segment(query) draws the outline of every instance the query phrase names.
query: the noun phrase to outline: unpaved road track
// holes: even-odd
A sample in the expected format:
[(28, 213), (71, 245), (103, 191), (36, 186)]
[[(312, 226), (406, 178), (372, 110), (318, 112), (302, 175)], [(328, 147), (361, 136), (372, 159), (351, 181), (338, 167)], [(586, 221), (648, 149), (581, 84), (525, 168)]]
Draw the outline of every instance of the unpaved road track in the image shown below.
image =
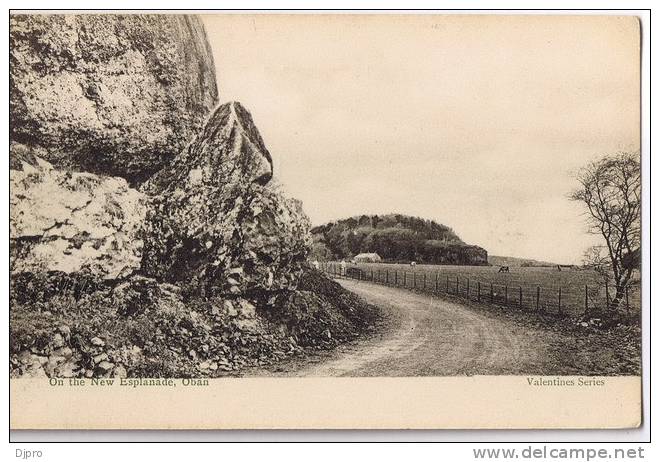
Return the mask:
[(542, 332), (520, 326), (508, 320), (456, 303), (400, 289), (350, 280), (340, 280), (341, 284), (367, 301), (382, 308), (387, 316), (387, 325), (381, 335), (342, 347), (328, 357), (319, 359), (317, 364), (307, 365), (296, 371), (289, 371), (284, 375), (307, 376), (441, 376), (474, 375), (532, 374), (537, 371), (545, 356), (544, 336)]

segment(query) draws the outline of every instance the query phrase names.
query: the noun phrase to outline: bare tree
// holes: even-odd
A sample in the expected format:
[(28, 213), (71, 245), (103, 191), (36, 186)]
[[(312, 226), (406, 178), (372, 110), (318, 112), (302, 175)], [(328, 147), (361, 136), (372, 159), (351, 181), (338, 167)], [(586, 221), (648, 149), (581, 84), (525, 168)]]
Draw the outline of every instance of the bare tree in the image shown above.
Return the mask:
[(631, 282), (635, 269), (639, 267), (639, 260), (641, 240), (641, 173), (639, 153), (620, 152), (589, 164), (580, 170), (576, 176), (581, 186), (570, 194), (570, 199), (584, 203), (587, 208), (587, 218), (590, 233), (601, 235), (604, 240), (604, 245), (590, 248), (585, 255), (598, 272), (614, 282), (616, 292), (611, 305), (616, 307), (624, 296), (627, 285)]

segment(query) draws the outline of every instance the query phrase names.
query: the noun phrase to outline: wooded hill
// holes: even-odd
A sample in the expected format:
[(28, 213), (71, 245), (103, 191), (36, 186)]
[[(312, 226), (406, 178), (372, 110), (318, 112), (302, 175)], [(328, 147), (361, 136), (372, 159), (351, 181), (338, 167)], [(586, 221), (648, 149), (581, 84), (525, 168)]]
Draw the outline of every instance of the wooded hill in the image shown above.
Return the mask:
[(335, 221), (312, 228), (313, 242), (311, 258), (328, 261), (333, 260), (349, 259), (359, 253), (372, 252), (378, 253), (384, 261), (397, 262), (407, 262), (414, 261), (418, 263), (437, 264), (488, 265), (488, 258), (486, 250), (480, 247), (466, 244), (448, 227), (431, 220), (397, 214), (386, 215), (363, 215)]

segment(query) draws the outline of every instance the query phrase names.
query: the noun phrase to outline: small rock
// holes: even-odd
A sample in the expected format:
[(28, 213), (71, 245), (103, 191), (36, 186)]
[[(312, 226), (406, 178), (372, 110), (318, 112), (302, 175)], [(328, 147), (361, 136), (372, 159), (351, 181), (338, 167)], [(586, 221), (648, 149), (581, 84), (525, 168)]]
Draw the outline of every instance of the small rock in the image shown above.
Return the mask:
[(53, 351), (53, 354), (57, 356), (62, 356), (66, 358), (67, 359), (71, 358), (73, 356), (73, 352), (71, 348), (67, 347), (62, 347), (64, 348), (60, 348)]
[(95, 364), (98, 364), (108, 359), (108, 355), (106, 353), (102, 353), (93, 357), (93, 360)]
[(238, 312), (231, 300), (225, 300), (223, 304), (226, 311), (229, 316), (237, 316)]
[(75, 375), (76, 364), (71, 361), (67, 361), (57, 367), (56, 372), (59, 377), (67, 378), (74, 377)]
[(124, 366), (120, 365), (117, 365), (113, 371), (113, 372), (112, 376), (118, 378), (126, 378), (127, 376), (127, 371)]
[(105, 343), (102, 339), (98, 337), (95, 337), (91, 339), (91, 341), (92, 345), (100, 347), (102, 347), (106, 344)]
[(238, 276), (242, 276), (244, 273), (244, 271), (242, 267), (235, 267), (231, 269), (230, 270), (228, 274), (228, 275), (232, 276), (236, 275)]
[(64, 338), (60, 333), (56, 333), (52, 338), (52, 342), (53, 348), (57, 349), (62, 348), (65, 344)]
[(66, 360), (67, 359), (62, 356), (52, 356), (48, 358), (48, 363), (51, 367), (55, 367), (65, 362)]
[(25, 373), (25, 377), (36, 378), (47, 378), (48, 376), (45, 371), (44, 368), (40, 367), (30, 367)]
[(98, 369), (105, 373), (113, 369), (114, 368), (114, 364), (108, 361), (101, 361), (97, 366)]
[(65, 325), (62, 325), (58, 327), (59, 332), (63, 335), (65, 339), (66, 339), (70, 338), (71, 332), (71, 331), (69, 327)]
[(241, 299), (239, 303), (241, 311), (241, 316), (244, 317), (248, 318), (252, 318), (256, 316), (256, 307), (251, 303), (246, 300)]
[(18, 360), (19, 361), (24, 364), (27, 364), (32, 362), (32, 353), (28, 350), (22, 350), (16, 355)]

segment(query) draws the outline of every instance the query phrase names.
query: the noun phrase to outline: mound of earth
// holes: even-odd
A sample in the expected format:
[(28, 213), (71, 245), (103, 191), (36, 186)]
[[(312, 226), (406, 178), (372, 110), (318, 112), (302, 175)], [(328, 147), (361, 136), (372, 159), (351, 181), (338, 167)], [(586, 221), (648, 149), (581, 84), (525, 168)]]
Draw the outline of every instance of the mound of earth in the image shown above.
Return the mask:
[(80, 277), (59, 272), (43, 273), (37, 278), (25, 274), (12, 279), (10, 293), (10, 375), (14, 377), (211, 377), (233, 374), (247, 367), (267, 365), (291, 356), (304, 354), (309, 349), (328, 349), (370, 331), (379, 318), (380, 312), (312, 269), (306, 269), (300, 283), (306, 290), (283, 292), (273, 306), (240, 298), (219, 297), (185, 297), (177, 286), (137, 275), (119, 284), (89, 279), (83, 283)]

